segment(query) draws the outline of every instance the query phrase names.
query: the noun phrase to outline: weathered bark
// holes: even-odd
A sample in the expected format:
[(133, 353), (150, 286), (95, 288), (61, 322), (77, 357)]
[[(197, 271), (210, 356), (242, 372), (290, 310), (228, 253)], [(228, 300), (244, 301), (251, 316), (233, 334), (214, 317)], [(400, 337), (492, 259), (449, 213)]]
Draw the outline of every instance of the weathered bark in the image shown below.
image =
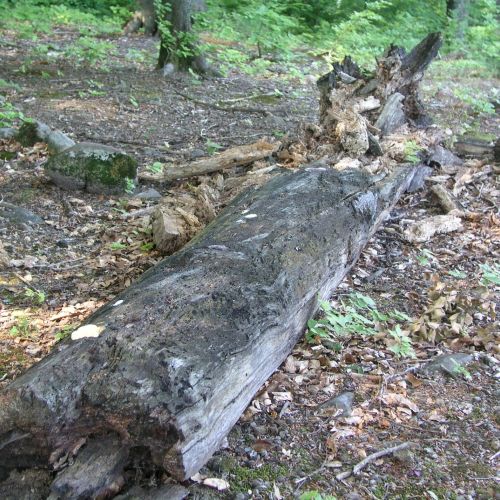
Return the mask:
[(264, 140), (260, 140), (251, 144), (230, 148), (212, 156), (181, 165), (173, 166), (166, 168), (162, 174), (155, 175), (144, 173), (140, 175), (141, 179), (169, 182), (179, 179), (187, 178), (195, 176), (200, 176), (238, 166), (246, 165), (271, 156), (279, 147), (280, 143), (270, 143)]
[(163, 0), (162, 3), (167, 7), (163, 16), (163, 26), (161, 20), (159, 27), (161, 41), (157, 68), (164, 70), (164, 74), (167, 75), (177, 70), (184, 71), (191, 69), (199, 73), (207, 73), (210, 69), (208, 63), (200, 52), (196, 42), (192, 37), (192, 15), (195, 4), (200, 3), (193, 0)]
[[(128, 34), (134, 33), (144, 26), (144, 32), (149, 35), (154, 35), (157, 33), (158, 29), (155, 10), (154, 0), (137, 0), (137, 5), (138, 9), (127, 23), (124, 28), (125, 33)], [(206, 10), (206, 5), (204, 0), (192, 0), (191, 13), (198, 13)], [(170, 16), (166, 17), (170, 22), (171, 20)]]
[(82, 438), (87, 440), (87, 450), (98, 450), (103, 439), (114, 443), (96, 457), (113, 475), (94, 482), (96, 493), (108, 485), (111, 494), (120, 482), (119, 471), (131, 456), (138, 454), (182, 480), (196, 472), (216, 450), (260, 386), (287, 356), (317, 307), (318, 297), (327, 298), (357, 259), (363, 247), (409, 183), (416, 169), (404, 166), (381, 181), (359, 171), (338, 172), (322, 168), (308, 168), (278, 176), (258, 190), (251, 190), (238, 197), (199, 235), (183, 249), (146, 272), (140, 280), (86, 320), (86, 326), (58, 347), (46, 358), (15, 380), (0, 395), (0, 472), (19, 467), (46, 467), (57, 462), (59, 468), (76, 450), (77, 460), (55, 480), (53, 491), (63, 491), (72, 498), (71, 487), (94, 467), (85, 453), (80, 460)]

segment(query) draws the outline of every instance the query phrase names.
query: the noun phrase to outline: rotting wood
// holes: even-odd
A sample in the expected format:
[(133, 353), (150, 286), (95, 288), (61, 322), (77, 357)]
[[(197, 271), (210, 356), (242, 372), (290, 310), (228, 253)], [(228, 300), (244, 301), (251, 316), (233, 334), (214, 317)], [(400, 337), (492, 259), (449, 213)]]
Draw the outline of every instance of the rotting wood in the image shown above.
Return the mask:
[(453, 146), (454, 149), (458, 155), (465, 156), (480, 157), (494, 153), (494, 146), (487, 142), (478, 140), (470, 139), (462, 139), (455, 142)]
[[(50, 355), (9, 385), (0, 395), (0, 473), (18, 467), (50, 467), (51, 457), (68, 454), (82, 438), (88, 438), (88, 445), (105, 438), (118, 439), (132, 457), (137, 454), (181, 480), (191, 476), (206, 462), (222, 441), (263, 382), (281, 364), (303, 332), (304, 325), (317, 308), (318, 297), (327, 297), (357, 259), (363, 247), (410, 182), (416, 167), (404, 167), (380, 181), (360, 171), (339, 172), (321, 168), (308, 168), (278, 176), (262, 187), (239, 196), (206, 229), (179, 252), (167, 258), (145, 273), (140, 280), (86, 320), (86, 331), (98, 336), (62, 342)], [(80, 477), (86, 469), (79, 470), (76, 460), (67, 476)]]
[(445, 187), (440, 184), (437, 184), (433, 186), (432, 185), (431, 190), (438, 200), (440, 205), (447, 214), (451, 212), (455, 215), (461, 217), (465, 215), (465, 211), (461, 210), (453, 196)]
[(249, 164), (268, 157), (277, 151), (280, 145), (279, 143), (271, 143), (265, 140), (260, 140), (254, 143), (227, 149), (217, 154), (188, 163), (164, 168), (163, 173), (157, 175), (153, 174), (143, 173), (139, 175), (140, 179), (168, 182), (180, 179), (203, 175), (235, 167)]
[[(335, 63), (331, 72), (320, 78), (317, 83), (320, 93), (319, 125), (310, 125), (306, 127), (303, 139), (290, 144), (278, 153), (278, 158), (293, 166), (302, 162), (304, 157), (310, 159), (321, 159), (333, 165), (346, 157), (357, 159), (365, 158), (362, 163), (366, 166), (370, 160), (377, 165), (386, 165), (390, 160), (385, 153), (381, 139), (392, 134), (397, 130), (406, 127), (429, 124), (418, 94), (419, 84), (423, 76), (424, 71), (441, 46), (442, 40), (439, 33), (431, 33), (408, 54), (402, 48), (391, 46), (378, 61), (376, 72), (370, 75), (362, 71), (350, 57), (346, 57), (341, 63)], [(380, 162), (373, 157), (382, 157)]]

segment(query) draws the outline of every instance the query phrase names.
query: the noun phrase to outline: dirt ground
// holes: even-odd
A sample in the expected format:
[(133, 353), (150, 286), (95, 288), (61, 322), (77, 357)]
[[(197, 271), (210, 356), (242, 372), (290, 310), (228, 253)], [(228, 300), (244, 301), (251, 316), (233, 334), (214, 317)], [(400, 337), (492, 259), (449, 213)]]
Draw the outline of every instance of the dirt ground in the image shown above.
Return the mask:
[[(192, 498), (318, 498), (332, 496), (339, 498), (496, 498), (499, 494), (497, 470), (500, 449), (499, 418), (499, 330), (495, 315), (500, 286), (490, 271), (499, 260), (500, 237), (498, 168), (488, 156), (469, 160), (459, 169), (434, 172), (423, 190), (405, 195), (330, 301), (337, 306), (355, 292), (371, 297), (383, 313), (396, 309), (413, 318), (409, 325), (415, 358), (396, 356), (384, 330), (370, 336), (343, 336), (335, 343), (302, 342), (260, 391), (230, 434), (226, 443), (192, 481), (184, 483)], [(201, 81), (190, 75), (168, 79), (153, 71), (149, 62), (133, 62), (122, 56), (130, 49), (155, 51), (155, 41), (139, 36), (116, 38), (120, 51), (109, 63), (110, 71), (31, 59), (28, 71), (19, 71), (32, 49), (28, 41), (0, 46), (1, 78), (16, 84), (2, 92), (29, 117), (33, 117), (65, 132), (77, 142), (92, 141), (120, 147), (137, 156), (142, 172), (154, 162), (188, 160), (211, 153), (211, 149), (252, 142), (261, 137), (279, 138), (316, 119), (318, 98), (313, 78), (287, 79), (277, 63), (274, 74), (253, 78), (236, 70), (226, 78)], [(41, 219), (14, 218), (0, 204), (0, 237), (11, 264), (0, 272), (0, 381), (4, 386), (42, 357), (89, 314), (112, 298), (161, 258), (151, 246), (149, 217), (125, 218), (125, 213), (157, 202), (132, 196), (114, 197), (64, 191), (52, 184), (42, 169), (48, 154), (43, 143), (25, 149), (15, 141), (0, 141), (0, 200), (26, 209)], [(476, 115), (450, 92), (458, 85), (498, 87), (498, 81), (467, 77), (450, 81), (431, 73), (424, 86), (427, 107), (451, 139), (462, 132), (465, 119), (489, 137), (498, 133), (498, 115)], [(424, 243), (408, 243), (403, 230), (414, 221), (443, 212), (429, 188), (436, 183), (448, 186), (468, 213), (461, 231), (439, 235)], [(373, 459), (357, 474), (339, 478), (372, 453), (406, 443), (409, 447)], [(434, 360), (448, 353), (472, 355), (449, 371)], [(138, 192), (155, 187), (163, 196), (196, 181), (166, 185), (141, 183)], [(140, 478), (143, 487), (157, 486), (170, 480), (157, 474)], [(50, 39), (51, 43), (66, 44), (76, 35), (69, 30)], [(202, 484), (209, 477), (227, 481), (221, 492)], [(226, 182), (245, 174), (245, 167), (224, 173)], [(215, 110), (236, 103), (251, 109), (245, 112)], [(304, 73), (318, 72), (318, 61), (304, 61)]]

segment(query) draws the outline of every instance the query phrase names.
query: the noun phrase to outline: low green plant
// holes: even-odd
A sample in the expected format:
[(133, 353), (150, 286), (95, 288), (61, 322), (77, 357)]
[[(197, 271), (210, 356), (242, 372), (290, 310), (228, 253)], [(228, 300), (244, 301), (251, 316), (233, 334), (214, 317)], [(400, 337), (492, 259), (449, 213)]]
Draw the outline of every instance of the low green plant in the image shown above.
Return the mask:
[(17, 91), (21, 90), (21, 87), (17, 84), (13, 82), (0, 78), (0, 89), (10, 89), (17, 90)]
[(412, 346), (412, 342), (407, 333), (403, 331), (399, 325), (396, 325), (394, 329), (390, 330), (388, 332), (391, 337), (391, 343), (388, 348), (391, 351), (399, 358), (416, 358), (415, 352)]
[(310, 490), (312, 491), (307, 491), (301, 494), (299, 498), (301, 500), (335, 500), (338, 498), (337, 497), (330, 495), (323, 496), (321, 493), (316, 490)]
[(142, 63), (146, 62), (149, 58), (149, 54), (147, 51), (130, 48), (125, 55), (126, 59), (130, 60), (135, 62)]
[(432, 262), (437, 261), (437, 260), (433, 253), (430, 250), (423, 248), (420, 253), (416, 258), (418, 263), (422, 266), (428, 266)]
[(413, 140), (406, 141), (404, 148), (405, 161), (412, 164), (418, 164), (421, 160), (419, 154), (422, 150), (421, 146), (417, 144), (417, 142)]
[(463, 376), (466, 380), (470, 380), (472, 377), (471, 373), (462, 365), (456, 361), (452, 359), (454, 366), (452, 371), (454, 375)]
[(124, 189), (127, 194), (133, 194), (133, 193), (135, 190), (135, 183), (133, 179), (129, 178), (125, 178), (125, 185)]
[(31, 338), (34, 333), (36, 332), (36, 328), (31, 323), (29, 318), (25, 316), (19, 316), (16, 321), (16, 324), (10, 328), (9, 332), (11, 336), (26, 338)]
[(408, 322), (412, 319), (404, 313), (395, 309), (385, 313), (379, 311), (374, 300), (370, 297), (357, 292), (351, 294), (345, 299), (341, 301), (340, 306), (335, 310), (328, 301), (320, 301), (322, 316), (319, 320), (312, 319), (307, 322), (306, 340), (311, 343), (323, 342), (334, 350), (340, 351), (342, 347), (340, 341), (347, 336), (362, 335), (372, 335), (381, 331), (387, 331), (392, 338), (392, 345), (398, 345), (397, 350), (391, 349), (396, 354), (402, 356), (411, 356), (411, 340), (403, 334), (398, 324), (392, 330), (388, 327), (396, 322)]
[(110, 244), (110, 246), (111, 250), (115, 251), (119, 251), (124, 249), (127, 248), (127, 245), (123, 243), (119, 242), (114, 242)]
[(453, 269), (453, 270), (448, 271), (448, 274), (453, 277), (459, 279), (463, 279), (467, 277), (466, 273), (463, 272), (457, 269)]
[(150, 172), (154, 174), (161, 174), (163, 171), (164, 166), (163, 165), (161, 162), (154, 162), (154, 163), (148, 166), (147, 169)]
[(500, 286), (500, 264), (494, 263), (493, 265), (485, 264), (480, 266), (482, 273), (481, 284), (485, 286), (491, 285)]
[(101, 69), (108, 69), (109, 56), (116, 54), (116, 48), (114, 44), (110, 42), (102, 41), (90, 36), (82, 36), (72, 44), (68, 45), (64, 52), (64, 56), (75, 64), (75, 66), (88, 65), (99, 65)]
[(33, 120), (28, 118), (11, 103), (2, 99), (2, 96), (0, 96), (0, 127), (10, 127), (17, 126), (21, 122), (28, 122)]
[(209, 155), (213, 155), (214, 154), (221, 149), (223, 149), (223, 146), (209, 139), (206, 142), (207, 151)]
[(493, 104), (486, 98), (482, 96), (478, 95), (478, 91), (466, 88), (460, 87), (453, 90), (454, 95), (462, 102), (470, 107), (475, 114), (495, 115), (495, 108)]
[(46, 299), (46, 295), (45, 292), (39, 290), (31, 289), (33, 288), (28, 288), (25, 292), (25, 296), (29, 299), (34, 303), (40, 305), (44, 303)]
[(69, 337), (74, 330), (76, 326), (75, 324), (68, 324), (64, 326), (55, 334), (54, 338), (56, 342), (59, 342)]
[(146, 242), (148, 243), (143, 243), (140, 248), (142, 252), (149, 252), (154, 249), (155, 245), (155, 243), (153, 242)]

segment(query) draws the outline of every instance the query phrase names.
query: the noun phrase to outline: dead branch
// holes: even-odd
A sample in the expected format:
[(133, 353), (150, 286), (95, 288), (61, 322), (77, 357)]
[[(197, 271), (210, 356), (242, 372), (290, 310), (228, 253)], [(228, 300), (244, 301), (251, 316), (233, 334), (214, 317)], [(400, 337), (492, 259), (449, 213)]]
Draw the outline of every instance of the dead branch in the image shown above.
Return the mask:
[(362, 469), (372, 462), (381, 457), (389, 455), (408, 448), (416, 446), (416, 444), (412, 442), (406, 442), (399, 445), (376, 452), (368, 456), (363, 460), (354, 466), (351, 471), (346, 471), (342, 473), (336, 475), (336, 480), (341, 481), (353, 475), (358, 475)]

